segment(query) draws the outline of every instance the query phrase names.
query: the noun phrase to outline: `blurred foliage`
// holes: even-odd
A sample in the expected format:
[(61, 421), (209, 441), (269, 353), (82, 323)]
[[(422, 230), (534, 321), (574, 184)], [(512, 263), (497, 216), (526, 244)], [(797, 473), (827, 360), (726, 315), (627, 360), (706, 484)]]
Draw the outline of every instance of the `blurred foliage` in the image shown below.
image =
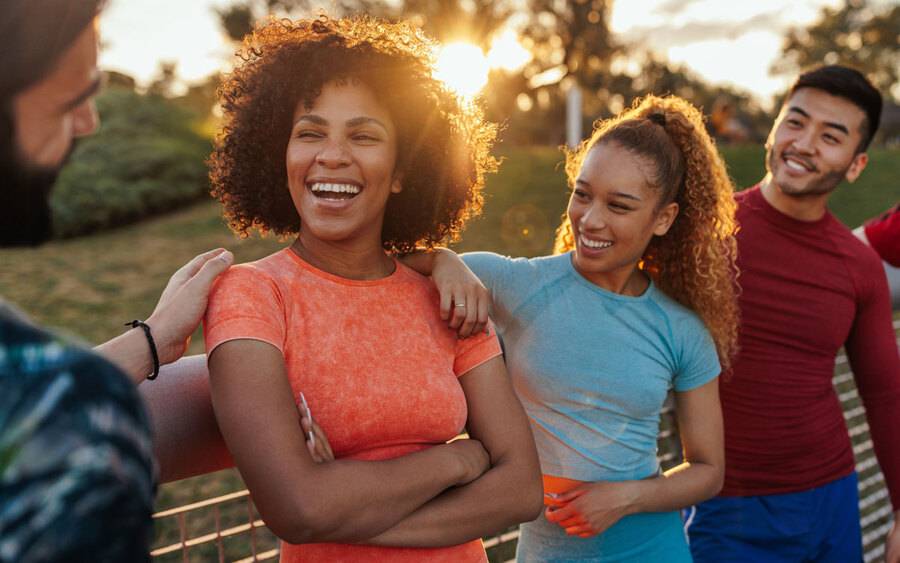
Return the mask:
[(130, 222), (200, 198), (208, 191), (207, 170), (204, 161), (210, 151), (210, 142), (195, 130), (196, 116), (191, 112), (157, 95), (140, 95), (126, 88), (111, 87), (98, 97), (97, 105), (101, 118), (101, 127), (97, 134), (79, 141), (69, 164), (64, 169), (54, 190), (52, 200), (55, 234), (59, 237), (69, 237)]
[(529, 21), (522, 33), (532, 41), (533, 63), (525, 68), (526, 76), (535, 77), (540, 73), (558, 68), (562, 78), (571, 77), (579, 84), (584, 85), (610, 73), (610, 65), (615, 55), (621, 53), (623, 48), (613, 37), (609, 27), (609, 22), (612, 5), (611, 0), (584, 0), (572, 2), (562, 2), (558, 0), (528, 0), (527, 9)]
[[(504, 124), (506, 141), (519, 144), (560, 144), (565, 138), (565, 90), (575, 85), (583, 89), (585, 132), (594, 119), (610, 116), (629, 106), (634, 98), (647, 93), (680, 95), (712, 115), (711, 130), (721, 142), (762, 142), (774, 117), (748, 92), (731, 87), (708, 84), (696, 74), (653, 53), (641, 51), (617, 40), (608, 27), (613, 0), (496, 0), (343, 0), (328, 4), (329, 13), (336, 16), (364, 13), (391, 19), (410, 19), (441, 42), (468, 41), (487, 49), (497, 32), (513, 25), (534, 58), (519, 71), (493, 70), (482, 98), (489, 118)], [(792, 29), (786, 35), (782, 58), (773, 65), (774, 74), (795, 74), (803, 67), (822, 62), (843, 62), (863, 69), (885, 93), (894, 88), (895, 99), (898, 94), (900, 6), (890, 3), (878, 9), (866, 0), (846, 0), (842, 7), (822, 9), (819, 20), (805, 29)], [(313, 15), (318, 4), (315, 0), (238, 0), (219, 11), (221, 26), (232, 39), (238, 40), (267, 14), (297, 17)], [(882, 139), (898, 139), (897, 106), (887, 109)]]
[(772, 73), (792, 76), (798, 74), (802, 69), (819, 64), (844, 64), (856, 68), (865, 73), (884, 94), (893, 93), (895, 101), (900, 101), (900, 20), (900, 4), (891, 2), (879, 9), (866, 0), (845, 0), (844, 4), (838, 8), (823, 7), (818, 20), (805, 28), (795, 28), (788, 31), (783, 44), (781, 57), (771, 67)]

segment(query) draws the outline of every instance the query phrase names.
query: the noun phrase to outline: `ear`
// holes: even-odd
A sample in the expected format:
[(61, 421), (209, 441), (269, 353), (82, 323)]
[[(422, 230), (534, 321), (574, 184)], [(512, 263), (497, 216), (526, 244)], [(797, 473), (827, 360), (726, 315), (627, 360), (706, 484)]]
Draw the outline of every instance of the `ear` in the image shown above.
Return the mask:
[(403, 189), (402, 182), (402, 178), (399, 176), (395, 176), (391, 183), (390, 190), (391, 193), (396, 194), (400, 193)]
[(680, 208), (676, 202), (671, 202), (659, 210), (654, 221), (653, 234), (657, 236), (662, 236), (667, 233), (677, 216)]
[(845, 177), (848, 182), (853, 183), (859, 176), (865, 168), (868, 162), (868, 154), (864, 152), (856, 155), (845, 173)]

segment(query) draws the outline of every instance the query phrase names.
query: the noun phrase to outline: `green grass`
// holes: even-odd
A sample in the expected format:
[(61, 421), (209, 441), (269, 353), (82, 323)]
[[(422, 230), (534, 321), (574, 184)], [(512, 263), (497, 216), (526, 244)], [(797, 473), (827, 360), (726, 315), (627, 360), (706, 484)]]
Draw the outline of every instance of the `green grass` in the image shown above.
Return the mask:
[[(50, 244), (38, 249), (0, 250), (0, 295), (21, 307), (42, 324), (53, 326), (87, 342), (98, 343), (119, 334), (125, 321), (148, 317), (170, 274), (196, 254), (221, 245), (234, 251), (238, 262), (255, 260), (284, 246), (283, 242), (253, 238), (239, 241), (224, 226), (217, 203), (206, 202), (160, 217), (102, 234)], [(560, 151), (552, 148), (529, 148), (504, 151), (501, 172), (488, 180), (483, 216), (471, 222), (457, 250), (490, 250), (511, 255), (530, 256), (550, 252), (554, 232), (566, 204), (567, 192)], [(900, 200), (900, 151), (875, 150), (867, 170), (855, 184), (841, 186), (832, 199), (832, 208), (839, 218), (852, 227)], [(161, 509), (236, 490), (243, 485), (232, 470), (162, 486), (156, 506)], [(750, 147), (725, 147), (723, 153), (737, 185), (746, 188), (760, 179), (764, 173), (762, 148)], [(177, 531), (169, 525), (158, 528), (158, 541), (178, 539)], [(207, 529), (212, 515), (197, 515), (196, 529)], [(203, 352), (202, 339), (198, 333), (193, 340), (191, 353)], [(209, 552), (197, 552), (199, 561)]]

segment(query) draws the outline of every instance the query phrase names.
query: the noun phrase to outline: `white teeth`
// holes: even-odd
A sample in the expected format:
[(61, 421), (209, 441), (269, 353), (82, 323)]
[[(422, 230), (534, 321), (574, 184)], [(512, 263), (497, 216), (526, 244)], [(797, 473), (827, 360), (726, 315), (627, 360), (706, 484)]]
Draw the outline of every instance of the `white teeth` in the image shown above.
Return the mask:
[(588, 247), (598, 249), (607, 248), (613, 245), (613, 242), (607, 241), (594, 241), (589, 239), (582, 235), (580, 239), (583, 244)]
[(789, 159), (785, 159), (786, 165), (791, 168), (795, 170), (802, 171), (808, 171), (807, 167), (796, 161)]
[(358, 194), (360, 190), (359, 186), (351, 184), (321, 183), (315, 183), (310, 186), (311, 191), (316, 192), (348, 193), (354, 195)]

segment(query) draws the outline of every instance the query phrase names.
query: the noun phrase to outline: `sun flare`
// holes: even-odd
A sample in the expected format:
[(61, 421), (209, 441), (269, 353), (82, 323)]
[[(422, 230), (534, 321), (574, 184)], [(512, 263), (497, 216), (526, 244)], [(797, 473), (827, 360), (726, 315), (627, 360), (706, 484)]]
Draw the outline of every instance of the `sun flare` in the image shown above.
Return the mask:
[(489, 70), (488, 60), (480, 48), (470, 43), (459, 42), (447, 44), (440, 49), (438, 53), (435, 72), (435, 77), (441, 80), (452, 90), (464, 97), (471, 97), (478, 93), (487, 83)]

